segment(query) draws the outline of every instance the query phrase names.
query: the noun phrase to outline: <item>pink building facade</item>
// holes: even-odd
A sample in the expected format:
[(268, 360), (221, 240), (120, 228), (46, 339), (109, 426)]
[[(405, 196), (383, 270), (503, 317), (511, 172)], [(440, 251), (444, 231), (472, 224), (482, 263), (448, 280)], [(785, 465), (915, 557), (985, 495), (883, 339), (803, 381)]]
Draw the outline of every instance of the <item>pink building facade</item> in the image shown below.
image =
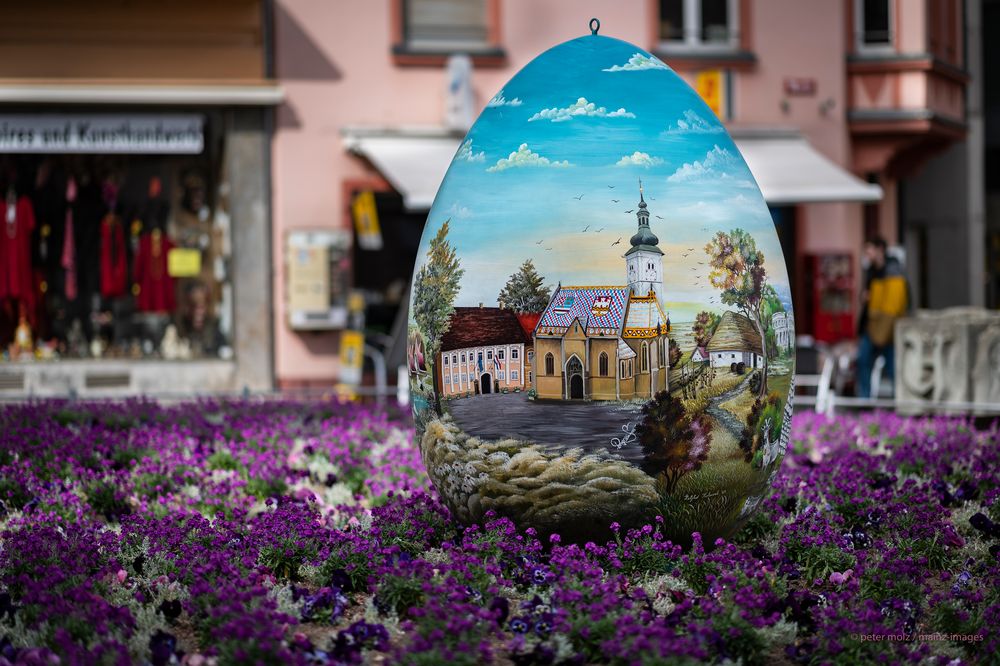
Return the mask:
[(404, 299), (409, 266), (434, 189), (464, 133), (461, 119), (449, 129), (448, 56), (458, 52), (472, 55), (471, 92), (475, 115), (515, 72), (548, 47), (586, 33), (590, 17), (600, 17), (601, 33), (630, 41), (658, 55), (704, 95), (732, 132), (774, 213), (795, 286), (797, 330), (852, 338), (845, 324), (826, 330), (815, 288), (815, 255), (849, 256), (844, 308), (853, 311), (860, 280), (860, 248), (865, 238), (880, 235), (907, 247), (900, 209), (900, 183), (917, 176), (928, 161), (964, 140), (966, 131), (963, 1), (951, 0), (623, 0), (618, 2), (538, 0), (529, 3), (510, 0), (341, 0), (331, 4), (301, 0), (276, 0), (274, 8), (274, 66), (285, 97), (277, 111), (273, 140), (272, 221), (275, 385), (285, 388), (328, 384), (339, 376), (337, 329), (304, 331), (289, 326), (286, 244), (290, 232), (353, 229), (352, 203), (359, 192), (374, 191), (381, 224), (382, 250), (371, 254), (356, 244), (350, 255), (351, 282), (367, 294), (371, 322), (383, 322), (388, 336)]

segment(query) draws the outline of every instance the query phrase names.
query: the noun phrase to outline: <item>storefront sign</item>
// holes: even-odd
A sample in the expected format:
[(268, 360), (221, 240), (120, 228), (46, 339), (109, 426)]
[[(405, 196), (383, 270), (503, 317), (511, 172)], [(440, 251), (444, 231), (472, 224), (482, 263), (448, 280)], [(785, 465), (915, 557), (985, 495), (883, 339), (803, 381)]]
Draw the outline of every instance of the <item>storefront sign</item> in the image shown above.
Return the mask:
[(815, 96), (817, 87), (816, 79), (812, 78), (796, 77), (786, 77), (783, 82), (784, 92), (790, 96)]
[(204, 148), (203, 126), (204, 120), (201, 115), (191, 114), (147, 115), (67, 114), (12, 115), (2, 114), (0, 118), (0, 153), (128, 153), (151, 154), (200, 154)]
[(174, 278), (178, 278), (197, 277), (201, 272), (201, 251), (197, 249), (181, 248), (174, 248), (168, 251), (167, 260), (167, 266), (168, 274)]
[(699, 72), (696, 77), (695, 84), (695, 89), (703, 100), (719, 118), (724, 119), (725, 111), (725, 82), (723, 70), (714, 69)]

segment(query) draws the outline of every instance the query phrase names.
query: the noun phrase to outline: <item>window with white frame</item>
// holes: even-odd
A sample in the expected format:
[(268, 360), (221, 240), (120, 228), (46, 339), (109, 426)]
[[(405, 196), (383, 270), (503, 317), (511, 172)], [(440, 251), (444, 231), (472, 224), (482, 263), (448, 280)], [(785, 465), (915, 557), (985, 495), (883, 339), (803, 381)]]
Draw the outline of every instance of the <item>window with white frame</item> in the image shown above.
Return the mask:
[(445, 366), (449, 365), (449, 358), (446, 354), (444, 357), (444, 364)]
[(511, 359), (516, 361), (519, 357), (519, 351), (517, 347), (515, 347), (511, 349)]
[(497, 352), (497, 356), (499, 360), (504, 360), (505, 358), (505, 350), (501, 348)]
[(498, 370), (498, 376), (499, 380), (505, 380), (505, 372), (504, 370), (500, 370), (499, 372)]
[(403, 9), (404, 39), (407, 48), (414, 50), (437, 51), (463, 51), (483, 49), (488, 46), (489, 32), (487, 0), (402, 0)]
[(446, 375), (445, 378), (445, 382), (448, 386), (449, 385), (452, 383), (451, 377), (450, 375)]
[(884, 51), (892, 48), (893, 34), (893, 27), (892, 4), (889, 0), (855, 0), (855, 18), (858, 51)]
[(463, 353), (461, 355), (461, 363), (466, 363), (466, 355), (467, 354)]
[(511, 380), (514, 381), (518, 381), (519, 377), (519, 372), (516, 370), (512, 370), (511, 373)]
[(458, 363), (457, 362), (458, 357), (456, 354), (452, 354), (451, 359), (452, 364)]
[(493, 358), (493, 352), (492, 350), (488, 350), (487, 352), (487, 356), (486, 356), (488, 360), (492, 360)]
[(735, 49), (739, 45), (738, 0), (659, 0), (660, 16), (660, 40), (663, 47), (670, 50), (681, 49)]
[(467, 382), (467, 375), (466, 373), (462, 373), (461, 376), (461, 381), (463, 384)]

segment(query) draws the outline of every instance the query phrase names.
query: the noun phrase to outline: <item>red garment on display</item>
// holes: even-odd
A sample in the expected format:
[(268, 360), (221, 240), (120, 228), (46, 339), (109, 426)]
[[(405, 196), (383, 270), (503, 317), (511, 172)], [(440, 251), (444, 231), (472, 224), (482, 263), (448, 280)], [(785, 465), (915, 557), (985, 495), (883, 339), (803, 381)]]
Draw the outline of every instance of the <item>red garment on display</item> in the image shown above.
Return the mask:
[(34, 313), (35, 293), (32, 267), (31, 246), (31, 235), (36, 223), (32, 205), (28, 196), (20, 196), (13, 207), (13, 219), (8, 219), (6, 210), (0, 223), (0, 299), (11, 298), (21, 300), (29, 313)]
[(113, 298), (122, 296), (126, 293), (127, 281), (127, 262), (125, 237), (123, 225), (118, 217), (112, 214), (107, 214), (101, 223), (100, 274), (101, 295), (105, 298)]
[(175, 292), (174, 281), (168, 272), (167, 254), (174, 247), (173, 243), (158, 230), (144, 234), (140, 239), (139, 246), (135, 259), (134, 276), (139, 289), (135, 305), (139, 311), (150, 312), (172, 312), (175, 307)]

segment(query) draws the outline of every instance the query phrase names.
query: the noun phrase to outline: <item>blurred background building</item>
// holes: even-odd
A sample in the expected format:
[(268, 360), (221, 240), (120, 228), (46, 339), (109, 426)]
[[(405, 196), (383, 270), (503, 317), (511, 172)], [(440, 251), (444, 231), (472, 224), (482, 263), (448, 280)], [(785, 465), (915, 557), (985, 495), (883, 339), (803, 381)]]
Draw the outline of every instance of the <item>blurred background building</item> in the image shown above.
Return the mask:
[[(586, 33), (589, 17), (600, 17), (602, 33), (632, 42), (658, 55), (696, 89), (730, 129), (770, 205), (793, 281), (797, 332), (830, 343), (854, 338), (862, 278), (861, 247), (865, 239), (883, 235), (905, 260), (915, 306), (936, 308), (959, 305), (1000, 306), (1000, 85), (988, 85), (999, 73), (1000, 0), (573, 0), (223, 0), (211, 3), (127, 1), (80, 3), (51, 0), (43, 3), (6, 3), (0, 41), (0, 176), (20, 235), (29, 234), (30, 284), (0, 296), (0, 339), (9, 362), (0, 364), (0, 394), (164, 390), (180, 392), (324, 388), (354, 378), (364, 351), (394, 367), (403, 363), (406, 292), (418, 242), (434, 193), (469, 124), (508, 79), (542, 50)], [(34, 226), (21, 226), (22, 196), (33, 210)], [(17, 347), (28, 330), (34, 350)], [(124, 265), (124, 286), (114, 283)]]

